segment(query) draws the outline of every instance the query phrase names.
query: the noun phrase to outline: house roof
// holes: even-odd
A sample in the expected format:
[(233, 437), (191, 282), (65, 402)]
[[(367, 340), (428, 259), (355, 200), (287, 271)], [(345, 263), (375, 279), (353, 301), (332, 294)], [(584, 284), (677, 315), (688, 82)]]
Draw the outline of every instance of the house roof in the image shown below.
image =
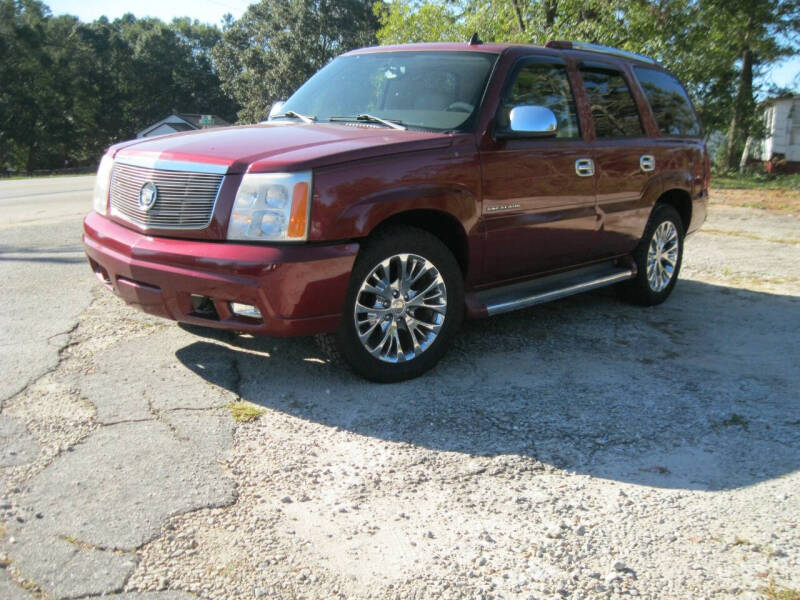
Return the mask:
[(791, 93), (786, 93), (780, 95), (768, 98), (760, 102), (758, 106), (763, 107), (771, 106), (773, 104), (777, 102), (790, 101), (800, 99), (800, 95), (795, 94)]
[[(150, 125), (137, 133), (137, 138), (145, 137), (152, 132), (165, 125), (176, 131), (188, 131), (202, 128), (202, 122), (203, 114), (185, 113), (180, 113), (174, 112), (166, 117)], [(216, 115), (206, 115), (212, 117), (214, 127), (219, 127), (232, 125), (228, 121)]]
[[(204, 115), (200, 114), (186, 113), (174, 113), (174, 115), (186, 121), (197, 128), (201, 127), (200, 121)], [(217, 115), (207, 115), (212, 117), (214, 121), (214, 126), (228, 126), (232, 124)]]

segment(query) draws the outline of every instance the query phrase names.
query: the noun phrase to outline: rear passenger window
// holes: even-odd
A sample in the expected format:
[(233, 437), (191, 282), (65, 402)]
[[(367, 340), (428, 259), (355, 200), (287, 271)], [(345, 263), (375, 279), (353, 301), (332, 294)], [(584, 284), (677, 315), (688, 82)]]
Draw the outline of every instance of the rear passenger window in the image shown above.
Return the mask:
[(632, 94), (622, 74), (618, 71), (586, 67), (581, 67), (581, 73), (589, 101), (596, 134), (597, 138), (617, 138), (642, 136), (644, 134), (639, 114)]
[(552, 110), (556, 117), (558, 125), (557, 138), (571, 139), (578, 138), (580, 134), (576, 107), (565, 66), (557, 64), (531, 62), (524, 65), (517, 74), (515, 81), (502, 106), (498, 118), (498, 124), (501, 129), (508, 128), (510, 111), (516, 106), (529, 105), (543, 106)]
[(634, 70), (649, 102), (659, 129), (662, 135), (688, 137), (699, 136), (701, 132), (700, 127), (686, 91), (676, 78), (665, 72), (644, 68), (635, 68)]

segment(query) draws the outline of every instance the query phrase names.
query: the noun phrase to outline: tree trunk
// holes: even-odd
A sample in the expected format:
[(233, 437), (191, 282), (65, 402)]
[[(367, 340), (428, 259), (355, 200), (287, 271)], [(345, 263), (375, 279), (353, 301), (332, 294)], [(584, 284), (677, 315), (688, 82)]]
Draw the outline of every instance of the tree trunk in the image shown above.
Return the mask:
[(727, 157), (726, 164), (729, 169), (737, 169), (737, 150), (740, 146), (741, 141), (747, 137), (749, 126), (749, 121), (753, 108), (753, 55), (749, 45), (750, 29), (752, 25), (752, 19), (748, 19), (747, 30), (741, 55), (742, 65), (737, 88), (737, 94), (734, 102), (733, 113), (728, 134)]
[(526, 29), (521, 9), (520, 4), (519, 5), (520, 0), (512, 0), (512, 2), (515, 13), (518, 23), (519, 28), (521, 33), (525, 33)]
[(557, 0), (546, 0), (544, 4), (545, 14), (545, 24), (548, 30), (552, 29), (557, 15)]

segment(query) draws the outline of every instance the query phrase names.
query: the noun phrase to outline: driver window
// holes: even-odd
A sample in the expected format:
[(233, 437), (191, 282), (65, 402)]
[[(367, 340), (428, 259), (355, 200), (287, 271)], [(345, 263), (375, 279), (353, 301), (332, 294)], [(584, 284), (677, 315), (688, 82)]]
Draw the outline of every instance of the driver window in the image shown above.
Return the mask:
[(498, 114), (498, 126), (501, 130), (509, 128), (510, 112), (514, 107), (524, 105), (533, 105), (547, 107), (555, 114), (558, 124), (557, 138), (566, 139), (577, 139), (580, 135), (576, 105), (570, 86), (567, 72), (564, 65), (532, 62), (521, 67), (511, 88)]

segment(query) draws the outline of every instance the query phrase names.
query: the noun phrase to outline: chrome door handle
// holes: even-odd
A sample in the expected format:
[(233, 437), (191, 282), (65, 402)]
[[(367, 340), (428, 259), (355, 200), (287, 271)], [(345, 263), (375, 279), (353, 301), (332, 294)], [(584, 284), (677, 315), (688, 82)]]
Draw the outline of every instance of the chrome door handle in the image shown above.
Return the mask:
[(589, 158), (583, 158), (575, 161), (575, 170), (577, 175), (581, 177), (589, 177), (595, 175), (595, 168), (593, 160)]
[(651, 155), (642, 155), (640, 158), (640, 167), (643, 172), (650, 172), (655, 170), (655, 157)]

